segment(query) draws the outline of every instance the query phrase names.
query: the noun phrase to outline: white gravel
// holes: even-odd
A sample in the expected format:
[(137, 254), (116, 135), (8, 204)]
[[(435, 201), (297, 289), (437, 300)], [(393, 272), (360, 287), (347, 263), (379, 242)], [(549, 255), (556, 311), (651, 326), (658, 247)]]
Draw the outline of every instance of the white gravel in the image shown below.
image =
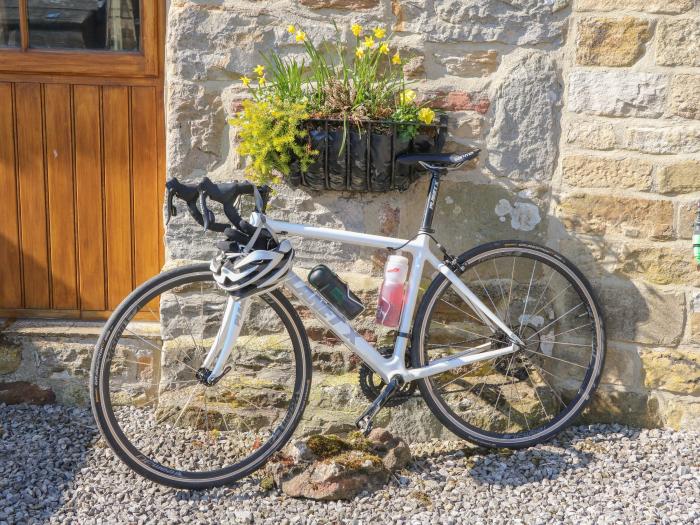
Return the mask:
[(347, 502), (326, 503), (294, 500), (273, 492), (263, 492), (253, 477), (230, 487), (198, 492), (181, 491), (158, 486), (129, 471), (97, 437), (91, 415), (88, 410), (59, 407), (0, 407), (0, 513), (0, 524), (43, 523), (330, 523), (529, 523), (614, 524), (700, 523), (700, 433), (632, 429), (617, 425), (598, 425), (573, 428), (551, 443), (515, 453), (476, 451), (462, 442), (436, 442), (413, 447), (417, 459), (409, 470), (401, 472), (385, 490)]

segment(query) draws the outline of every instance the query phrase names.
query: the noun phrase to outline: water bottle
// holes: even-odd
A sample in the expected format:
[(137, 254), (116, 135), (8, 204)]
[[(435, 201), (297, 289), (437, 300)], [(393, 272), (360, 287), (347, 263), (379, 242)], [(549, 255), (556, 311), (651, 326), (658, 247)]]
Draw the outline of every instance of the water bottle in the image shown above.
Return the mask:
[(381, 286), (379, 294), (376, 319), (377, 322), (387, 327), (396, 328), (399, 324), (405, 296), (405, 284), (408, 272), (408, 258), (398, 255), (392, 255), (388, 257), (384, 273), (384, 280)]
[(700, 265), (700, 200), (698, 203), (698, 209), (694, 225), (693, 236), (693, 250), (694, 256), (696, 263)]
[(349, 320), (355, 319), (364, 309), (364, 306), (360, 300), (338, 276), (325, 265), (319, 264), (312, 269), (308, 276), (308, 280), (330, 304), (331, 304), (343, 315)]

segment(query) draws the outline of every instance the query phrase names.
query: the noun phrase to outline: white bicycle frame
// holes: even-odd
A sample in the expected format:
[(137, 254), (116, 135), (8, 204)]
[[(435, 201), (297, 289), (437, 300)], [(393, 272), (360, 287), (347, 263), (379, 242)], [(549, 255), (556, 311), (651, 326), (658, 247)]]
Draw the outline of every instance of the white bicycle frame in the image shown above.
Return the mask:
[[(395, 376), (406, 382), (431, 376), (465, 365), (514, 353), (522, 343), (519, 337), (492, 312), (447, 265), (435, 256), (430, 249), (430, 237), (427, 232), (421, 232), (411, 241), (361, 233), (295, 224), (271, 219), (254, 212), (251, 221), (255, 227), (263, 221), (265, 226), (276, 235), (294, 235), (304, 238), (331, 241), (372, 248), (398, 250), (411, 254), (412, 264), (408, 281), (405, 300), (392, 356), (388, 358), (384, 357), (354, 329), (342, 315), (292, 271), (281, 283), (340, 339), (388, 384)], [(510, 339), (510, 345), (500, 349), (490, 349), (491, 343), (482, 344), (450, 356), (434, 360), (419, 368), (405, 368), (405, 356), (418, 298), (420, 282), (426, 263), (446, 277), (453, 285), (456, 292), (491, 329), (505, 334)], [(222, 323), (216, 338), (202, 366), (212, 371), (208, 380), (217, 379), (225, 370), (226, 363), (238, 337), (248, 309), (248, 298), (241, 301), (229, 297)], [(434, 205), (434, 199), (428, 205)]]

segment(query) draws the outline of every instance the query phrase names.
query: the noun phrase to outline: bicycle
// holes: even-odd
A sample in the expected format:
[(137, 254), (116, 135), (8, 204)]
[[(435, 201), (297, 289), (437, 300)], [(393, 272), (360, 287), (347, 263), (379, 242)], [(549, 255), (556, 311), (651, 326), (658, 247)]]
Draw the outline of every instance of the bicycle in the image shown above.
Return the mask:
[[(367, 434), (379, 409), (399, 402), (416, 387), (437, 419), (459, 437), (489, 447), (523, 448), (548, 440), (572, 422), (588, 402), (599, 381), (605, 358), (605, 325), (590, 283), (572, 263), (551, 249), (524, 241), (499, 241), (481, 245), (455, 257), (436, 240), (432, 224), (442, 175), (479, 155), (477, 150), (460, 155), (412, 154), (397, 159), (404, 164), (420, 164), (432, 177), (421, 228), (410, 240), (302, 225), (272, 219), (265, 214), (270, 189), (243, 182), (217, 185), (206, 179), (197, 186), (168, 181), (167, 215), (177, 212), (172, 199), (183, 199), (195, 220), (207, 229), (226, 233), (226, 240), (218, 242), (220, 252), (211, 264), (195, 264), (168, 270), (139, 286), (115, 309), (97, 343), (91, 371), (91, 408), (103, 437), (121, 460), (146, 478), (175, 487), (197, 489), (230, 483), (257, 470), (292, 437), (308, 400), (312, 371), (309, 340), (300, 316), (287, 295), (291, 295), (355, 353), (380, 383), (368, 409), (357, 420), (358, 427)], [(400, 322), (391, 353), (378, 351), (361, 336), (346, 319), (291, 270), (271, 288), (247, 287), (245, 294), (222, 290), (220, 269), (233, 257), (264, 253), (253, 248), (262, 244), (291, 263), (293, 252), (281, 237), (290, 235), (380, 249), (409, 255), (412, 260)], [(238, 207), (242, 195), (253, 195), (256, 204), (248, 222), (241, 218)], [(425, 265), (434, 268), (434, 277), (418, 304), (420, 284)], [(220, 203), (230, 223), (219, 223), (207, 204), (210, 199)], [(430, 248), (433, 242), (443, 259)]]

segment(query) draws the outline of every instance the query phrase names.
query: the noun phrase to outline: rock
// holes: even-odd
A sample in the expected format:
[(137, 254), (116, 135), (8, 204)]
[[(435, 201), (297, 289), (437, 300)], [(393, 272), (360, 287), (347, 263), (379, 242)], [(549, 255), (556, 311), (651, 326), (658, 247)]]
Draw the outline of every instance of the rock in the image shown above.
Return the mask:
[(16, 344), (8, 340), (4, 337), (0, 337), (0, 375), (5, 375), (13, 373), (20, 367), (22, 359), (22, 352), (21, 345)]
[(667, 19), (659, 21), (656, 38), (656, 64), (667, 66), (700, 66), (700, 20), (696, 17), (691, 18)]
[(439, 42), (498, 42), (515, 45), (531, 45), (539, 43), (557, 43), (562, 41), (566, 27), (567, 17), (563, 9), (569, 4), (569, 0), (559, 0), (547, 2), (528, 0), (506, 3), (487, 0), (475, 0), (468, 2), (461, 0), (449, 0), (438, 2), (426, 0), (393, 0), (392, 9), (396, 19), (394, 30), (401, 32), (411, 32), (423, 35), (430, 41)]
[(695, 350), (665, 349), (663, 350), (644, 350), (640, 352), (644, 374), (644, 385), (650, 389), (658, 389), (684, 395), (700, 396), (700, 352)]
[(303, 440), (298, 440), (287, 445), (271, 462), (267, 468), (271, 472), (277, 486), (290, 497), (300, 497), (319, 500), (330, 500), (351, 499), (363, 491), (372, 492), (384, 486), (394, 470), (404, 468), (411, 460), (410, 452), (406, 444), (383, 429), (375, 429), (368, 439), (357, 433), (353, 433), (344, 439), (334, 435), (315, 435)]
[(499, 53), (495, 50), (488, 50), (486, 51), (478, 51), (472, 52), (459, 56), (452, 56), (438, 55), (440, 62), (444, 64), (449, 74), (464, 77), (478, 77), (487, 76), (494, 72), (498, 69), (499, 59)]
[(426, 92), (421, 98), (421, 103), (429, 104), (432, 108), (448, 111), (475, 111), (483, 115), (488, 112), (490, 105), (490, 101), (485, 97), (481, 95), (468, 93), (463, 91), (456, 90), (447, 92), (446, 91)]
[(586, 149), (601, 150), (610, 150), (616, 148), (616, 137), (614, 125), (607, 123), (575, 120), (569, 123), (566, 133), (566, 142)]
[(556, 133), (557, 119), (556, 107), (559, 102), (562, 88), (558, 80), (555, 66), (551, 56), (539, 51), (526, 51), (514, 54), (502, 67), (506, 71), (501, 81), (495, 85), (493, 99), (493, 124), (486, 143), (489, 167), (499, 175), (519, 180), (549, 181), (553, 175), (557, 153)]
[(376, 7), (379, 5), (379, 0), (300, 0), (300, 4), (308, 7), (312, 9), (320, 9), (329, 8), (351, 10), (364, 9), (368, 9)]
[(562, 166), (564, 182), (573, 187), (608, 188), (628, 188), (643, 191), (651, 189), (653, 165), (640, 160), (628, 158), (619, 160), (610, 158), (577, 155), (564, 157)]
[(56, 397), (53, 391), (49, 389), (43, 389), (34, 384), (22, 381), (15, 382), (0, 383), (0, 404), (4, 403), (10, 405), (25, 403), (39, 405), (53, 404), (56, 400)]
[(631, 17), (623, 18), (589, 18), (583, 19), (579, 22), (576, 54), (577, 63), (581, 65), (594, 66), (629, 66), (633, 64), (643, 55), (644, 45), (651, 35), (649, 21)]
[(573, 112), (615, 117), (627, 116), (632, 117), (659, 117), (663, 115), (667, 89), (667, 80), (665, 75), (654, 73), (647, 73), (611, 70), (574, 70), (569, 76), (568, 110)]
[(693, 8), (693, 0), (578, 0), (575, 4), (576, 11), (598, 11), (631, 10), (651, 13), (668, 14), (678, 14), (686, 12)]
[(700, 128), (692, 127), (642, 127), (630, 126), (625, 130), (622, 147), (626, 149), (652, 154), (663, 154), (696, 153), (700, 152)]
[(581, 417), (583, 422), (608, 423), (617, 423), (622, 421), (635, 426), (647, 428), (659, 426), (663, 423), (658, 411), (658, 403), (645, 392), (632, 391), (606, 385), (598, 388), (594, 393), (590, 404), (584, 411)]
[(660, 171), (657, 180), (659, 192), (667, 194), (682, 193), (688, 193), (700, 191), (700, 162), (693, 160), (689, 160), (667, 166)]
[(633, 237), (641, 236), (660, 239), (668, 239), (673, 237), (673, 202), (666, 200), (655, 200), (606, 195), (597, 195), (577, 193), (562, 198), (560, 209), (565, 227), (579, 232), (600, 235), (611, 233), (620, 233)]
[(668, 105), (671, 112), (675, 115), (690, 119), (700, 120), (700, 75), (675, 75), (672, 82)]
[(697, 200), (693, 200), (688, 202), (681, 202), (677, 203), (677, 236), (681, 239), (691, 239), (693, 234), (694, 220), (695, 222), (697, 211)]
[(448, 124), (450, 136), (457, 139), (475, 139), (481, 137), (483, 129), (483, 118), (479, 115), (473, 112), (461, 111), (450, 113)]
[(700, 274), (697, 270), (697, 266), (689, 255), (689, 249), (685, 246), (680, 247), (651, 245), (635, 245), (624, 243), (619, 246), (618, 261), (614, 271), (635, 278), (641, 278), (651, 283), (666, 285), (673, 284), (700, 286)]

